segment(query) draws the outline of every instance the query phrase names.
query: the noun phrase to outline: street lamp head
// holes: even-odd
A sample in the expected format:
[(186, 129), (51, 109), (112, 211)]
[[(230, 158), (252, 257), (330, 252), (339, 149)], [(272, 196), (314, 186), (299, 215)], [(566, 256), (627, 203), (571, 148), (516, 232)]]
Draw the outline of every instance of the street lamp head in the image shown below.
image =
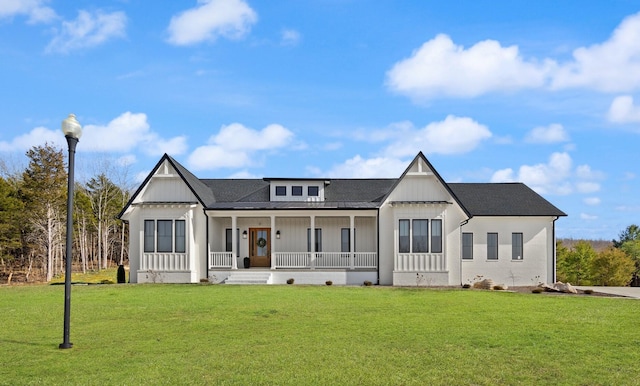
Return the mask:
[(71, 137), (77, 139), (81, 138), (82, 132), (82, 128), (80, 124), (76, 119), (75, 114), (70, 114), (67, 118), (62, 121), (62, 130), (65, 136)]

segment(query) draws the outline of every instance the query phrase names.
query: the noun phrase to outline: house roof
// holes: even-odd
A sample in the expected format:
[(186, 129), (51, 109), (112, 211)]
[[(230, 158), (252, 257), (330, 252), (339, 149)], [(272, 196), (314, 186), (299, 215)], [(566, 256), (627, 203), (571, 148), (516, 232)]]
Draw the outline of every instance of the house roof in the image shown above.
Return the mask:
[[(408, 171), (408, 167), (400, 178), (384, 179), (380, 178), (376, 179), (289, 179), (285, 178), (259, 179), (199, 179), (173, 158), (165, 154), (139, 188), (133, 195), (118, 217), (123, 215), (165, 159), (170, 163), (202, 205), (207, 209), (227, 210), (278, 209), (284, 210), (307, 209), (378, 209)], [(567, 215), (524, 184), (520, 183), (446, 183), (428, 161), (421, 151), (410, 165), (418, 159), (424, 160), (437, 178), (468, 217), (481, 216), (565, 216)], [(323, 181), (325, 201), (270, 201), (270, 181), (295, 180)]]
[(567, 215), (523, 183), (450, 183), (449, 186), (451, 190), (472, 216), (565, 216)]

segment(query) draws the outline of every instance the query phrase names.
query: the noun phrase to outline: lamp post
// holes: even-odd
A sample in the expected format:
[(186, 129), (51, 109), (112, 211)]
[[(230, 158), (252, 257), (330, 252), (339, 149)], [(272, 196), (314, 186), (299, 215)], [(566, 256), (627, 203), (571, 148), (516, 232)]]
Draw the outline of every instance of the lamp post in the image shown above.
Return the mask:
[(63, 342), (59, 346), (60, 349), (67, 349), (72, 348), (73, 344), (69, 342), (70, 332), (70, 311), (71, 289), (72, 254), (73, 212), (74, 180), (74, 169), (75, 149), (80, 137), (82, 133), (82, 129), (74, 114), (70, 114), (67, 118), (62, 121), (62, 130), (67, 141), (69, 154), (68, 159), (68, 187), (66, 237), (66, 252), (65, 261), (66, 265), (65, 276), (65, 292), (64, 315), (64, 329)]

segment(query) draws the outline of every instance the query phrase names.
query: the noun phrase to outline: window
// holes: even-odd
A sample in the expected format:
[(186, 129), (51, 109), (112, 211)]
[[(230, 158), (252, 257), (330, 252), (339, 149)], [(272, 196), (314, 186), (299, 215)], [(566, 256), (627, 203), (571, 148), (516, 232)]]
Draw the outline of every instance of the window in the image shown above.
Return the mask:
[(417, 253), (424, 253), (428, 252), (428, 220), (413, 220), (413, 231), (412, 248), (412, 252)]
[(497, 260), (498, 258), (498, 233), (487, 233), (487, 259), (490, 260)]
[(515, 260), (522, 260), (523, 258), (523, 234), (521, 233), (512, 233), (512, 259)]
[(308, 196), (313, 197), (317, 197), (319, 194), (319, 190), (318, 186), (308, 186)]
[(438, 220), (431, 220), (432, 231), (431, 240), (431, 253), (442, 253), (442, 220), (436, 219)]
[(185, 220), (144, 220), (144, 244), (143, 248), (145, 253), (162, 252), (186, 253), (186, 224)]
[(185, 253), (186, 249), (186, 243), (185, 224), (185, 220), (175, 220), (175, 253)]
[(463, 233), (462, 236), (462, 259), (473, 259), (473, 233)]
[(341, 231), (341, 252), (350, 252), (350, 228), (342, 228)]
[(302, 196), (302, 186), (292, 186), (292, 196)]
[[(225, 228), (225, 251), (228, 252), (232, 252), (232, 230), (231, 228), (227, 228), (226, 230)], [(237, 228), (236, 231), (236, 257), (239, 253), (240, 247), (240, 235), (239, 228)]]
[(286, 196), (286, 186), (276, 186), (275, 188), (275, 192), (276, 196)]
[(399, 253), (410, 253), (410, 231), (409, 229), (410, 225), (409, 220), (399, 220)]
[(173, 252), (172, 244), (173, 240), (173, 224), (172, 220), (157, 220), (157, 252)]
[(155, 220), (144, 220), (144, 252), (155, 252)]
[[(315, 232), (315, 252), (321, 252), (322, 250), (322, 229), (316, 227)], [(308, 252), (311, 252), (311, 232), (309, 227), (307, 230), (307, 248)]]

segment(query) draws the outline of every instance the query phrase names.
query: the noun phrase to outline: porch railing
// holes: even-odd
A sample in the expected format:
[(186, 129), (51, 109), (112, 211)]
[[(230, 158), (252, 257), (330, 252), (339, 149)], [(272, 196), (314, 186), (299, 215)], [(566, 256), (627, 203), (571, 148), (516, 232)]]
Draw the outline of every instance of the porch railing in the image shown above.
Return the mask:
[[(345, 252), (317, 252), (313, 254), (309, 252), (277, 252), (272, 255), (274, 261), (271, 267), (278, 268), (305, 269), (322, 268), (367, 269), (375, 269), (377, 266), (377, 252), (355, 252), (352, 259), (351, 253)], [(232, 264), (232, 252), (210, 252), (210, 268), (231, 268)]]
[(211, 252), (210, 255), (209, 266), (212, 268), (230, 268), (232, 265), (232, 261), (233, 257), (232, 252)]
[(189, 271), (190, 267), (188, 255), (185, 253), (143, 253), (140, 265), (140, 270), (145, 271)]
[(397, 254), (395, 258), (395, 271), (411, 271), (434, 272), (443, 272), (447, 271), (446, 260), (443, 254), (427, 254), (405, 253)]

